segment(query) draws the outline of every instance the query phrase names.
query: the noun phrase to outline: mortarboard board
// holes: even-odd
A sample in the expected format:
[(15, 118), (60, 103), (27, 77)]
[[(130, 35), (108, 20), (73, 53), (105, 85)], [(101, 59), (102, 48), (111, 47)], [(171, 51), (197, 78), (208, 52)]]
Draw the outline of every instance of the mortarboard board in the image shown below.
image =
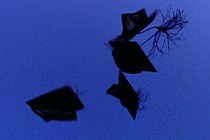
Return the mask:
[(74, 92), (71, 87), (67, 86), (63, 86), (65, 87), (60, 88), (45, 94), (37, 97), (33, 99), (26, 102), (31, 108), (32, 111), (36, 114), (42, 118), (47, 122), (48, 122), (52, 120), (76, 120), (77, 118), (77, 116), (76, 111), (84, 108), (84, 106), (80, 100)]
[(137, 42), (124, 42), (114, 41), (110, 41), (109, 43), (112, 47), (113, 49), (112, 54), (115, 62), (119, 69), (124, 72), (134, 74), (139, 73), (143, 71), (158, 72), (149, 60)]
[(108, 87), (107, 93), (114, 96), (115, 97), (119, 99), (122, 105), (122, 106), (126, 107), (128, 111), (131, 115), (134, 120), (135, 120), (137, 111), (139, 108), (139, 96), (133, 88), (125, 77), (122, 72), (119, 72), (119, 77), (118, 84), (113, 84), (109, 89)]
[(134, 37), (145, 28), (151, 23), (152, 23), (156, 16), (157, 12), (155, 11), (148, 17), (146, 14), (145, 9), (142, 9), (134, 13), (130, 13), (122, 14), (122, 20), (123, 30), (120, 36), (118, 36), (118, 39), (123, 39), (124, 41), (128, 41), (132, 39)]

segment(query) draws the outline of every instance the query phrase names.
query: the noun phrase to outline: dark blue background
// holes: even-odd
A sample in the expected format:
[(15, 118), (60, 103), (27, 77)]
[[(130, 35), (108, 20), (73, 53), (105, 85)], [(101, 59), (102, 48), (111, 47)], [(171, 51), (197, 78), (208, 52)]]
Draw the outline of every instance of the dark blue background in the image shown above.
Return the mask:
[[(149, 0), (145, 1), (139, 0), (94, 0), (90, 1), (86, 0), (1, 0), (0, 5), (0, 104), (0, 139), (9, 140), (80, 140), (87, 139), (91, 140), (95, 139), (102, 140), (165, 140), (206, 140), (210, 139), (210, 113), (209, 109), (210, 89), (209, 83), (210, 75), (209, 71), (210, 67), (210, 62), (209, 58), (210, 50), (210, 43), (209, 39), (210, 35), (209, 27), (210, 19), (209, 14), (210, 12), (208, 0), (197, 0), (191, 1), (175, 0)], [(162, 56), (157, 54), (151, 61), (159, 72), (155, 73), (144, 72), (137, 75), (132, 75), (126, 74), (126, 76), (135, 89), (141, 88), (151, 96), (145, 104), (149, 107), (144, 111), (138, 113), (136, 121), (133, 120), (125, 108), (124, 110), (118, 100), (113, 97), (106, 94), (105, 91), (110, 85), (117, 82), (118, 78), (118, 70), (111, 56), (111, 49), (104, 44), (104, 43), (120, 34), (122, 29), (121, 22), (121, 13), (134, 12), (145, 7), (149, 15), (156, 9), (161, 9), (164, 13), (170, 6), (173, 11), (179, 8), (185, 10), (185, 15), (189, 22), (181, 35), (182, 40), (177, 42), (177, 45), (172, 48), (169, 54)], [(54, 121), (46, 123), (32, 112), (25, 102), (30, 99), (49, 91), (64, 85), (77, 86), (79, 90), (79, 96), (85, 105), (85, 110), (79, 111), (77, 122), (58, 122)], [(150, 36), (146, 34), (133, 39), (140, 43)], [(161, 19), (160, 14), (151, 26), (160, 24)], [(151, 42), (143, 46), (143, 50), (152, 46)]]

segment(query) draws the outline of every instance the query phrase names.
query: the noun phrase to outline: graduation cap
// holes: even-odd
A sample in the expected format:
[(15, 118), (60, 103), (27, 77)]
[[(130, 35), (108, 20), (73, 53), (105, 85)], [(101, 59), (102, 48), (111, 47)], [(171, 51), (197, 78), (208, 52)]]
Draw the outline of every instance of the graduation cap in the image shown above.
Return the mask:
[(145, 28), (151, 23), (152, 23), (156, 16), (157, 12), (155, 11), (149, 16), (146, 15), (145, 9), (142, 9), (134, 13), (130, 13), (122, 14), (122, 20), (123, 30), (120, 36), (118, 36), (118, 39), (123, 39), (124, 41), (128, 41), (138, 34), (140, 32)]
[(137, 42), (124, 42), (114, 41), (110, 41), (109, 43), (112, 47), (113, 49), (112, 54), (115, 62), (119, 69), (124, 72), (134, 74), (139, 73), (143, 71), (157, 72), (157, 71), (140, 47)]
[(126, 107), (128, 111), (134, 120), (135, 120), (137, 111), (138, 111), (139, 107), (139, 96), (133, 88), (125, 77), (122, 72), (119, 72), (119, 77), (118, 84), (113, 84), (106, 92), (111, 95), (119, 99), (121, 103), (122, 106)]
[(77, 115), (76, 111), (84, 108), (84, 106), (80, 100), (74, 92), (71, 87), (67, 86), (63, 86), (65, 87), (60, 88), (45, 94), (35, 98), (26, 102), (31, 108), (32, 111), (36, 114), (42, 118), (47, 122), (54, 120), (77, 120)]

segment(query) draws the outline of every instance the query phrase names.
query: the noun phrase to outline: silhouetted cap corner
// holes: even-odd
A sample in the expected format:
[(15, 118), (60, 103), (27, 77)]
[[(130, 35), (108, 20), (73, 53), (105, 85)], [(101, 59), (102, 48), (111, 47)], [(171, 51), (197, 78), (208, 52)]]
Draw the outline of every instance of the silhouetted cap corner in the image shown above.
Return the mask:
[(135, 119), (136, 121), (136, 112), (132, 114), (131, 115), (134, 121)]
[(153, 21), (157, 15), (158, 14), (158, 10), (155, 10), (149, 17), (150, 20)]

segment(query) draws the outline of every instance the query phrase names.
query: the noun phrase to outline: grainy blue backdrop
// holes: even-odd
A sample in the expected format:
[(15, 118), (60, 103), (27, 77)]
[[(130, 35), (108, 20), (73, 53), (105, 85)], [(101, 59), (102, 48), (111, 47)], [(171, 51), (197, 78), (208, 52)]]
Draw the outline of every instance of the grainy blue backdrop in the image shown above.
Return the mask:
[[(209, 28), (210, 18), (209, 0), (195, 0), (191, 1), (187, 0), (152, 0), (119, 0), (46, 0), (1, 0), (0, 5), (0, 110), (0, 139), (5, 140), (99, 140), (208, 140), (210, 139), (210, 93), (210, 88), (209, 84), (210, 80), (210, 32)], [(110, 85), (117, 82), (118, 78), (118, 70), (112, 58), (110, 48), (105, 45), (106, 42), (120, 34), (122, 29), (121, 22), (121, 13), (134, 12), (142, 8), (146, 9), (148, 14), (152, 13), (155, 9), (161, 9), (164, 13), (170, 6), (173, 11), (179, 8), (185, 10), (186, 19), (190, 20), (181, 36), (182, 40), (177, 42), (177, 46), (173, 47), (169, 54), (163, 56), (157, 55), (151, 61), (159, 72), (155, 73), (144, 72), (137, 75), (130, 75), (126, 74), (126, 76), (135, 89), (142, 88), (144, 92), (149, 93), (150, 97), (146, 104), (149, 107), (144, 111), (138, 113), (136, 121), (133, 120), (125, 108), (123, 110), (118, 100), (113, 97), (106, 94), (105, 91)], [(25, 102), (30, 99), (49, 91), (64, 85), (77, 86), (79, 90), (79, 96), (85, 105), (85, 110), (79, 111), (77, 122), (58, 122), (54, 121), (46, 123), (32, 112)], [(134, 39), (140, 43), (148, 36), (144, 35), (138, 36)], [(159, 24), (161, 19), (159, 15), (151, 26)], [(147, 43), (143, 48), (144, 49), (151, 47), (151, 43)]]

